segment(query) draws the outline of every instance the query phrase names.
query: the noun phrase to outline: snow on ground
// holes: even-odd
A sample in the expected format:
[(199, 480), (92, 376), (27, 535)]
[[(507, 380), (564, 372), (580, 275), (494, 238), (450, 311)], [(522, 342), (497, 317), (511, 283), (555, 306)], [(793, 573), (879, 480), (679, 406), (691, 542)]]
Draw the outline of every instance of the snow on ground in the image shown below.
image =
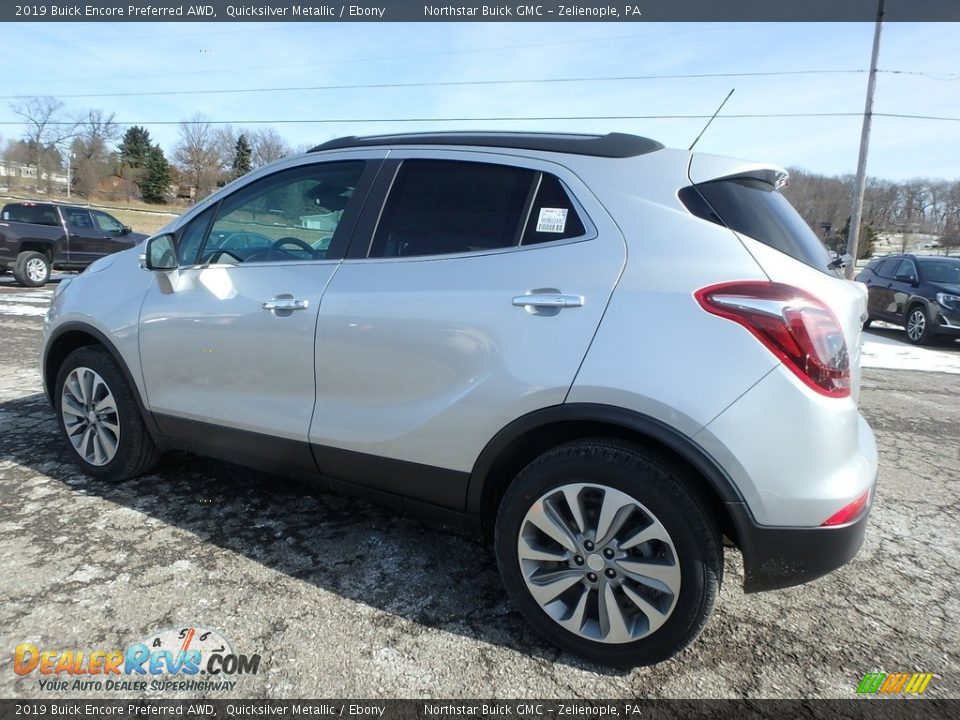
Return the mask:
[[(867, 368), (937, 372), (960, 374), (960, 344), (955, 342), (952, 346), (939, 347), (935, 346), (921, 347), (907, 344), (903, 330), (891, 325), (873, 323), (882, 328), (881, 332), (866, 331), (863, 335), (861, 358), (862, 367)], [(897, 336), (898, 331), (903, 339)]]

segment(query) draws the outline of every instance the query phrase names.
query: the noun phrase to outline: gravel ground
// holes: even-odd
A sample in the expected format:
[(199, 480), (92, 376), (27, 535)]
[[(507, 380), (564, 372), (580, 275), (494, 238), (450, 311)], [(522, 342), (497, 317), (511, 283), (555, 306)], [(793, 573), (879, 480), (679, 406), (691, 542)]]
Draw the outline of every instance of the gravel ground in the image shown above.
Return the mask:
[[(736, 551), (726, 551), (726, 577), (715, 614), (700, 639), (679, 657), (658, 666), (625, 673), (584, 663), (543, 643), (514, 612), (501, 588), (491, 552), (472, 537), (448, 533), (360, 501), (319, 493), (311, 487), (185, 454), (170, 454), (153, 475), (121, 484), (96, 483), (77, 472), (57, 434), (53, 415), (43, 396), (37, 369), (41, 315), (51, 291), (14, 288), (8, 275), (0, 278), (0, 639), (0, 697), (116, 697), (114, 691), (51, 694), (40, 689), (36, 674), (22, 679), (13, 672), (13, 647), (27, 641), (48, 649), (122, 649), (161, 628), (199, 626), (220, 630), (240, 652), (263, 656), (259, 674), (239, 677), (229, 697), (310, 697), (823, 698), (849, 698), (864, 672), (934, 672), (927, 696), (960, 698), (960, 657), (958, 653), (960, 552), (960, 375), (912, 370), (864, 370), (862, 408), (876, 433), (881, 454), (881, 481), (865, 545), (851, 565), (807, 586), (751, 596), (742, 594), (742, 565)], [(960, 343), (936, 351), (960, 356)], [(880, 331), (890, 341), (897, 331)]]

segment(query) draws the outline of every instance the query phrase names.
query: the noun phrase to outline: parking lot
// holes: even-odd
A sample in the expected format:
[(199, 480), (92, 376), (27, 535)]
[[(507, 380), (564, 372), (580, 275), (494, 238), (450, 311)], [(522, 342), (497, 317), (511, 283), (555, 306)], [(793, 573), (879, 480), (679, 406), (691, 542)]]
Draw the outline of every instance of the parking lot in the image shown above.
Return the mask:
[[(184, 454), (169, 454), (154, 475), (119, 484), (104, 484), (82, 476), (72, 464), (42, 392), (37, 366), (42, 315), (55, 285), (33, 291), (17, 287), (0, 275), (0, 598), (0, 695), (7, 697), (59, 697), (39, 688), (36, 674), (21, 679), (13, 672), (13, 647), (26, 641), (47, 649), (121, 649), (161, 629), (192, 626), (219, 630), (239, 652), (262, 655), (259, 673), (240, 677), (225, 697), (562, 697), (566, 698), (675, 697), (850, 697), (865, 672), (933, 672), (927, 696), (960, 698), (960, 528), (960, 343), (919, 349), (904, 343), (902, 330), (878, 328), (866, 335), (861, 405), (876, 434), (881, 455), (880, 482), (864, 548), (850, 565), (808, 586), (745, 597), (738, 553), (728, 549), (725, 580), (715, 614), (698, 642), (671, 662), (626, 673), (587, 664), (543, 644), (512, 608), (502, 590), (491, 552), (473, 537), (434, 530), (416, 520), (356, 500), (321, 494), (308, 486)], [(131, 692), (71, 692), (69, 697), (129, 697)]]

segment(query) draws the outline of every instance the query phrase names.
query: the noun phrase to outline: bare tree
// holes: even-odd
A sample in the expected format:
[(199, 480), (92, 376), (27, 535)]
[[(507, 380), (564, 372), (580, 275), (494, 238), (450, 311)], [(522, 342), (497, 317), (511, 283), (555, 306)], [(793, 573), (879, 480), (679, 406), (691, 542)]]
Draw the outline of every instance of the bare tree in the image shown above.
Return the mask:
[(120, 137), (120, 128), (114, 121), (114, 114), (98, 109), (90, 109), (78, 123), (76, 136), (71, 145), (71, 159), (74, 169), (73, 177), (74, 189), (81, 195), (88, 196), (95, 190), (99, 182), (112, 174), (114, 170), (110, 148)]
[(173, 150), (173, 158), (179, 170), (195, 190), (195, 199), (199, 200), (209, 194), (216, 186), (223, 169), (221, 162), (217, 133), (202, 114), (196, 114), (188, 120), (181, 123), (179, 140)]
[(22, 118), (26, 127), (24, 136), (32, 151), (32, 162), (36, 165), (39, 183), (45, 177), (47, 190), (52, 189), (52, 174), (59, 166), (59, 157), (65, 143), (76, 134), (77, 122), (66, 115), (64, 103), (56, 98), (45, 96), (30, 96), (19, 98), (10, 104), (12, 112)]
[(257, 168), (280, 159), (291, 153), (289, 146), (274, 128), (264, 128), (251, 133), (246, 133), (252, 148), (251, 160), (253, 168)]

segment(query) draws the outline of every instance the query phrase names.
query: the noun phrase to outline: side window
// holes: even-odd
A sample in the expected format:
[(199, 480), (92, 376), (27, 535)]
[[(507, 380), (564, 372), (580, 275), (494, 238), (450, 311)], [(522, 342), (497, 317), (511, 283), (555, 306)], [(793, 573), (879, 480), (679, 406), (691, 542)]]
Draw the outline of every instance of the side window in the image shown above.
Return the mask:
[(123, 230), (123, 225), (114, 218), (106, 213), (98, 211), (93, 211), (94, 218), (100, 230), (108, 233), (117, 234), (121, 234)]
[(214, 217), (218, 205), (213, 205), (196, 217), (192, 219), (180, 236), (177, 247), (178, 262), (180, 266), (196, 265), (200, 248)]
[(547, 174), (543, 174), (531, 208), (522, 240), (522, 245), (527, 245), (579, 237), (585, 233), (585, 228), (575, 209), (567, 192), (557, 177)]
[(200, 262), (269, 262), (323, 260), (366, 165), (363, 161), (344, 161), (303, 166), (274, 174), (255, 182), (222, 201), (201, 253)]
[(523, 212), (536, 172), (527, 169), (483, 163), (440, 160), (407, 160), (400, 166), (387, 200), (369, 251), (369, 257), (404, 257), (472, 252), (508, 247), (517, 245)]
[(894, 271), (901, 262), (901, 258), (888, 258), (880, 263), (875, 271), (878, 276), (886, 278), (892, 278), (894, 275)]
[(89, 211), (74, 209), (65, 209), (66, 223), (69, 228), (77, 230), (89, 230), (93, 229), (93, 224)]
[(916, 281), (917, 274), (913, 262), (905, 258), (897, 267), (895, 272), (893, 273), (893, 277), (895, 278), (902, 275), (910, 277), (913, 281)]

